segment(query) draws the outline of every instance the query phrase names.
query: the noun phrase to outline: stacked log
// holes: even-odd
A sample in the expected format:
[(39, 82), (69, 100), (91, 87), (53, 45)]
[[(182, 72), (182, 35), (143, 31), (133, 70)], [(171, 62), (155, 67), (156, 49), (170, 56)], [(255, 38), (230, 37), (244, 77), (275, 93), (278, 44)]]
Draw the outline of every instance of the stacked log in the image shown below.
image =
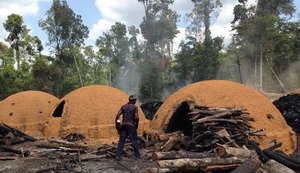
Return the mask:
[(260, 136), (264, 135), (263, 131), (264, 129), (254, 131), (252, 127), (249, 122), (254, 120), (248, 116), (248, 114), (245, 109), (239, 108), (211, 108), (200, 106), (195, 106), (195, 111), (189, 113), (192, 123), (193, 127), (192, 140), (190, 144), (191, 149), (197, 151), (208, 151), (216, 149), (220, 145), (227, 145), (235, 147), (246, 145), (249, 139), (249, 136)]
[[(197, 172), (201, 171), (205, 172), (216, 171), (230, 171), (238, 167), (243, 164), (246, 160), (251, 159), (249, 158), (258, 160), (257, 156), (255, 151), (251, 151), (247, 149), (237, 148), (233, 148), (225, 146), (221, 146), (224, 150), (229, 152), (210, 153), (206, 152), (194, 152), (186, 151), (180, 150), (182, 151), (158, 152), (154, 152), (152, 158), (157, 161), (158, 168), (156, 169), (153, 168), (148, 170), (150, 173), (150, 170), (163, 170), (168, 169), (174, 171), (184, 171)], [(256, 170), (260, 165), (257, 168), (257, 165), (252, 166), (251, 164), (247, 163), (248, 167)], [(230, 151), (235, 150), (235, 153)], [(252, 153), (250, 154), (244, 154), (246, 153)]]
[(256, 142), (250, 140), (249, 136), (264, 136), (263, 129), (257, 130), (253, 130), (249, 122), (254, 120), (248, 116), (248, 114), (245, 109), (239, 108), (212, 108), (200, 106), (195, 106), (194, 111), (189, 113), (191, 124), (192, 122), (192, 134), (189, 136), (184, 135), (181, 131), (163, 134), (157, 137), (160, 151), (153, 153), (152, 158), (157, 161), (157, 168), (148, 169), (148, 172), (182, 171), (199, 172), (223, 172), (233, 171), (234, 173), (245, 172), (261, 172), (276, 169), (275, 167), (282, 165), (280, 169), (289, 171), (298, 170), (299, 163), (286, 157), (276, 154), (273, 150), (281, 146), (280, 144), (276, 144), (268, 149), (262, 150)]
[(243, 109), (239, 108), (211, 108), (200, 106), (195, 106), (195, 110), (189, 113), (191, 123), (192, 123), (192, 135), (185, 135), (180, 131), (169, 133), (162, 134), (158, 136), (158, 141), (162, 142), (160, 147), (161, 151), (182, 150), (188, 150), (198, 152), (210, 151), (211, 152), (217, 149), (221, 145), (226, 145), (234, 147), (240, 147), (247, 144), (249, 140), (249, 136), (264, 136), (263, 129), (257, 130), (253, 130), (249, 122), (254, 120), (249, 117), (247, 112)]
[(22, 132), (3, 123), (1, 123), (0, 126), (0, 144), (4, 144), (8, 145), (20, 143), (27, 141), (36, 141), (37, 139)]

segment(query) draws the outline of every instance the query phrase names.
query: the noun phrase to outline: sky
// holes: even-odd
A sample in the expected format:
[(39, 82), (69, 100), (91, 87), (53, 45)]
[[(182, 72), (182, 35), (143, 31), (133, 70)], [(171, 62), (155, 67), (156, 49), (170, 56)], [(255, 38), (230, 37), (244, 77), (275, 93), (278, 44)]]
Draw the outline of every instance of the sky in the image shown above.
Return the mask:
[[(81, 15), (83, 20), (83, 24), (89, 28), (89, 37), (85, 40), (85, 44), (95, 46), (96, 39), (104, 32), (109, 30), (111, 25), (118, 21), (123, 23), (128, 26), (135, 25), (137, 28), (141, 22), (144, 15), (144, 10), (143, 5), (136, 0), (67, 0), (68, 4), (76, 14)], [(45, 49), (43, 53), (49, 54), (49, 47), (46, 47), (47, 39), (46, 32), (41, 29), (38, 25), (39, 20), (44, 19), (47, 11), (52, 4), (52, 0), (0, 0), (0, 41), (4, 41), (8, 33), (4, 29), (3, 24), (7, 18), (7, 16), (13, 13), (23, 15), (24, 23), (31, 30), (30, 34), (38, 36), (43, 42)], [(230, 23), (233, 18), (233, 8), (238, 2), (238, 0), (220, 0), (223, 5), (220, 11), (219, 16), (216, 21), (212, 23), (211, 29), (213, 37), (218, 36), (223, 36), (225, 39), (225, 43), (229, 43), (230, 39), (230, 30), (231, 28)], [(174, 50), (177, 50), (179, 44), (182, 39), (184, 39), (186, 22), (184, 17), (186, 13), (191, 11), (193, 7), (190, 0), (174, 0), (174, 4), (170, 8), (176, 10), (181, 16), (180, 22), (178, 24), (179, 33), (174, 41)], [(294, 0), (298, 15), (300, 12), (300, 0)], [(255, 3), (255, 0), (249, 0), (250, 3)]]

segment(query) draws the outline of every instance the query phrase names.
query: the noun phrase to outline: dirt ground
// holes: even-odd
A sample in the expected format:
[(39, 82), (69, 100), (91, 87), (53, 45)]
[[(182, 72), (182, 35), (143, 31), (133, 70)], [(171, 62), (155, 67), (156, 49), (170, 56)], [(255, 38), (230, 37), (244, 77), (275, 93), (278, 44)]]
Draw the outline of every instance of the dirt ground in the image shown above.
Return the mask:
[[(47, 172), (52, 172), (67, 173), (71, 172), (94, 173), (100, 173), (98, 172), (107, 173), (115, 172), (118, 173), (124, 173), (131, 172), (138, 173), (147, 172), (147, 168), (151, 167), (155, 167), (155, 163), (152, 161), (142, 159), (138, 160), (127, 158), (125, 158), (121, 161), (117, 161), (112, 158), (106, 158), (98, 160), (92, 161), (82, 162), (81, 164), (71, 163), (65, 163), (60, 160), (44, 158), (24, 158), (19, 160), (7, 161), (0, 161), (0, 172), (13, 173), (29, 173), (36, 172), (40, 173)], [(47, 169), (51, 167), (53, 169)]]
[[(150, 159), (150, 155), (146, 156), (144, 149), (140, 150), (142, 158), (137, 160), (133, 157), (133, 153), (127, 152), (128, 154), (123, 157), (121, 161), (117, 161), (114, 157), (109, 157), (78, 162), (78, 158), (72, 157), (78, 153), (54, 152), (50, 149), (46, 149), (42, 150), (35, 147), (40, 142), (27, 142), (12, 146), (15, 148), (21, 148), (25, 151), (29, 150), (31, 153), (28, 157), (20, 158), (13, 160), (0, 161), (0, 172), (11, 173), (44, 173), (48, 172), (55, 173), (74, 173), (78, 172), (87, 173), (129, 173), (127, 172), (138, 173), (147, 172), (147, 168), (156, 167), (156, 163)], [(0, 154), (1, 156), (5, 155), (9, 156), (10, 152), (2, 152), (1, 150)], [(84, 157), (85, 153), (80, 156)]]

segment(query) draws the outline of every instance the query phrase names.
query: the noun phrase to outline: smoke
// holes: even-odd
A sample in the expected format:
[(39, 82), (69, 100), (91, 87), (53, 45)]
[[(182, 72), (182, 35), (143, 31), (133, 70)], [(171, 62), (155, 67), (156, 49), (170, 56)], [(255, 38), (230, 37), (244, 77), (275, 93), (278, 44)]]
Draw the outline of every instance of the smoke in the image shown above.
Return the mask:
[[(227, 56), (222, 59), (221, 65), (218, 71), (216, 79), (225, 80), (229, 80), (241, 83), (251, 87), (257, 90), (261, 90), (259, 75), (260, 75), (259, 60), (257, 60), (256, 67), (256, 72), (255, 69), (255, 60), (241, 58), (238, 64), (238, 55), (234, 54), (227, 53)], [(262, 91), (266, 93), (285, 93), (285, 91), (289, 91), (300, 87), (300, 75), (299, 77), (300, 71), (299, 67), (300, 65), (300, 61), (295, 63), (291, 63), (290, 67), (285, 71), (286, 72), (279, 74), (277, 79), (270, 66), (267, 61), (263, 63), (263, 76)], [(281, 87), (280, 81), (283, 85)]]
[[(300, 87), (300, 67), (300, 60), (297, 61), (292, 63), (291, 62), (288, 68), (285, 72), (280, 75), (280, 77), (282, 80), (284, 84), (288, 91), (293, 91), (291, 90), (299, 89)], [(298, 59), (300, 59), (300, 53), (298, 56)]]
[(141, 83), (141, 75), (139, 66), (134, 62), (131, 60), (129, 61), (127, 61), (124, 65), (118, 72), (116, 78), (117, 87), (125, 92), (129, 95), (139, 95), (139, 90)]

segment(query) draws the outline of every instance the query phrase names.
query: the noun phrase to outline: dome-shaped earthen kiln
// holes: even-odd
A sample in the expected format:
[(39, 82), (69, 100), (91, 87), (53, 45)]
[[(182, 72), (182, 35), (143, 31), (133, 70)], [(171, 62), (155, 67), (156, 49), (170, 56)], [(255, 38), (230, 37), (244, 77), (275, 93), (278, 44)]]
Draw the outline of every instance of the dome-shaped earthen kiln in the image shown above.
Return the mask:
[(25, 92), (20, 92), (12, 95), (8, 97), (0, 102), (0, 117), (2, 122), (19, 130), (30, 135), (38, 137), (43, 137), (47, 136), (46, 128), (48, 123), (51, 119), (50, 114), (54, 107), (58, 103), (59, 99), (47, 93), (42, 92), (38, 91), (23, 91)]
[[(118, 89), (112, 87), (99, 85), (93, 85), (80, 88), (68, 94), (60, 100), (60, 102), (57, 106), (52, 112), (52, 116), (62, 118), (59, 136), (63, 138), (71, 133), (76, 133), (80, 134), (84, 136), (86, 142), (91, 144), (96, 143), (105, 143), (112, 142), (117, 140), (119, 136), (115, 128), (115, 117), (117, 113), (122, 105), (128, 103), (128, 95), (122, 91)], [(141, 133), (149, 127), (149, 122), (144, 116), (144, 115), (139, 107), (138, 111), (140, 120), (139, 125), (138, 132)]]
[[(179, 90), (168, 97), (156, 113), (154, 118), (150, 124), (150, 133), (158, 134), (165, 131), (171, 117), (174, 116), (174, 112), (184, 103), (188, 103), (191, 108), (195, 105), (213, 107), (226, 107), (245, 108), (250, 115), (255, 121), (250, 122), (252, 127), (257, 130), (264, 128), (265, 137), (255, 137), (254, 139), (259, 142), (262, 148), (268, 148), (273, 139), (284, 144), (280, 149), (287, 153), (292, 153), (296, 147), (296, 138), (295, 133), (286, 123), (283, 117), (280, 113), (268, 98), (259, 92), (249, 87), (235, 82), (220, 80), (213, 80), (209, 81), (204, 81), (191, 84)], [(181, 117), (186, 115), (177, 115)]]
[(298, 89), (296, 89), (289, 92), (289, 94), (300, 94), (300, 88)]

